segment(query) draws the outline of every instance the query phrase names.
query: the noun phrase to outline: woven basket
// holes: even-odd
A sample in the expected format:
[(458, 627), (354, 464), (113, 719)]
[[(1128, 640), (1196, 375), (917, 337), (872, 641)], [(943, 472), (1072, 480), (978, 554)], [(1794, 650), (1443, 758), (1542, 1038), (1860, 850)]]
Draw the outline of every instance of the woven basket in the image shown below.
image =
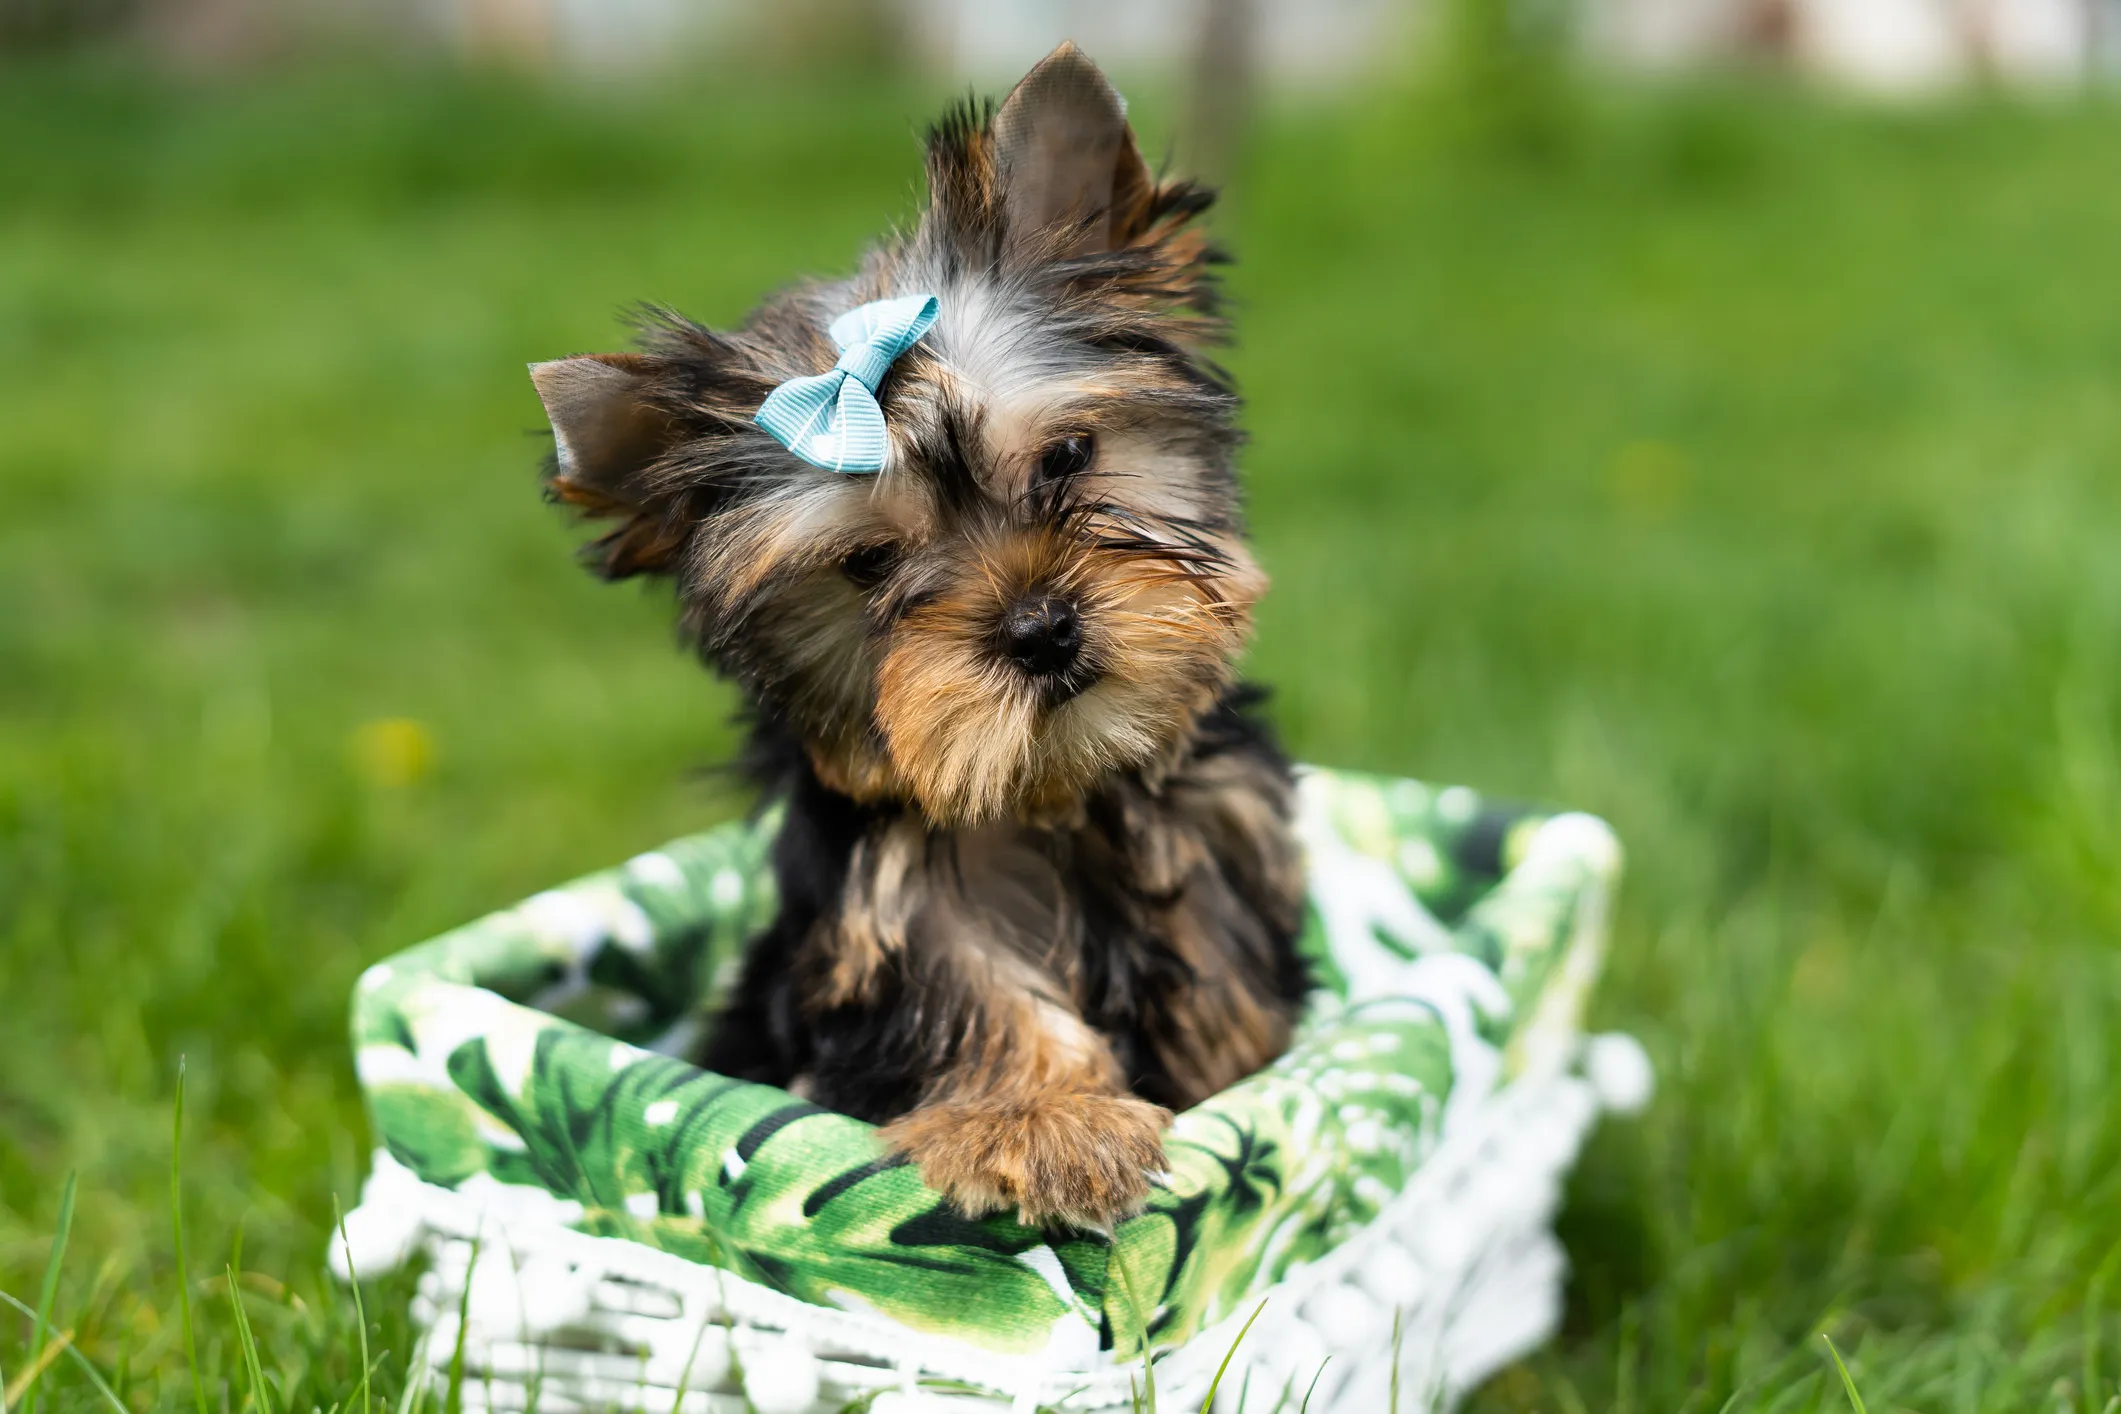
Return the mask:
[(1548, 1334), (1557, 1315), (1564, 1259), (1548, 1231), (1562, 1179), (1596, 1113), (1646, 1099), (1648, 1064), (1626, 1037), (1582, 1038), (1580, 1012), (1597, 971), (1619, 850), (1597, 819), (1491, 807), (1468, 790), (1311, 769), (1300, 787), (1312, 903), (1301, 943), (1322, 983), (1290, 1052), (1263, 1072), (1179, 1116), (1166, 1139), (1170, 1170), (1145, 1211), (1108, 1234), (1038, 1232), (1003, 1216), (966, 1220), (881, 1147), (872, 1128), (779, 1091), (709, 1075), (683, 1061), (773, 902), (765, 857), (774, 819), (685, 839), (412, 949), (364, 973), (353, 1008), (357, 1063), (379, 1145), (371, 1178), (332, 1259), (342, 1273), (369, 1275), (425, 1254), (414, 1315), (424, 1334), (416, 1377), (462, 1368), (469, 1407), (691, 1412), (1126, 1408), (1151, 1377), (1164, 1408), (1196, 1408), (1235, 1343), (1216, 1407), (1270, 1410), (1284, 1393), (1321, 1411), (1437, 1408)]

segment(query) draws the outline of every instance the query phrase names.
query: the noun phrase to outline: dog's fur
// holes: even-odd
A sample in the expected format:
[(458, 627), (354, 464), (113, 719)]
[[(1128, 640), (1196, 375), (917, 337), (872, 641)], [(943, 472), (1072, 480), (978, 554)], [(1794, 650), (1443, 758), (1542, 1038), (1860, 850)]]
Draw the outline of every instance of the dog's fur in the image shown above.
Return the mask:
[[(1220, 334), (1214, 250), (1191, 224), (1212, 199), (1200, 186), (1151, 177), (1114, 91), (1090, 61), (1066, 44), (1033, 70), (1001, 106), (957, 106), (928, 134), (928, 202), (915, 229), (870, 251), (854, 278), (785, 290), (727, 335), (657, 312), (639, 353), (568, 358), (532, 369), (557, 435), (548, 484), (555, 498), (616, 524), (588, 552), (604, 576), (661, 575), (675, 580), (686, 635), (745, 691), (756, 723), (753, 759), (788, 811), (774, 856), (781, 903), (702, 1059), (720, 1073), (787, 1086), (823, 1105), (884, 1124), (884, 1138), (969, 1213), (1014, 1208), (1028, 1221), (1107, 1225), (1137, 1208), (1160, 1167), (1167, 1115), (1241, 1079), (1281, 1051), (1307, 981), (1292, 944), (1302, 903), (1288, 770), (1233, 674), (1264, 579), (1243, 541), (1233, 469), (1237, 396), (1203, 351)], [(840, 475), (802, 462), (751, 421), (769, 390), (835, 364), (826, 324), (854, 304), (917, 291), (939, 297), (940, 318), (879, 387), (891, 445), (880, 475)]]

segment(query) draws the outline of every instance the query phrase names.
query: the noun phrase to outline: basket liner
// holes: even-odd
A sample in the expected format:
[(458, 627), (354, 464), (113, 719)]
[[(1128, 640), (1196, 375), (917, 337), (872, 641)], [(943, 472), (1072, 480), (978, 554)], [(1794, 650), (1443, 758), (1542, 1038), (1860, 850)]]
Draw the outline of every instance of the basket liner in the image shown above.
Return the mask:
[(966, 1219), (877, 1141), (875, 1128), (770, 1087), (720, 1078), (684, 1061), (774, 905), (768, 859), (774, 816), (693, 835), (450, 932), (369, 968), (357, 987), (352, 1024), (358, 1069), (379, 1147), (416, 1176), (512, 1214), (637, 1243), (734, 1272), (808, 1302), (874, 1313), (994, 1351), (1084, 1360), (1174, 1347), (1368, 1225), (1422, 1164), (1454, 1117), (1513, 1075), (1562, 1065), (1598, 964), (1606, 900), (1620, 864), (1612, 834), (1596, 819), (1491, 805), (1464, 788), (1313, 769), (1302, 773), (1299, 822), (1312, 895), (1300, 943), (1321, 981), (1289, 1053), (1260, 1073), (1178, 1116), (1166, 1139), (1170, 1173), (1142, 1213), (1108, 1234), (1031, 1229), (1006, 1216)]

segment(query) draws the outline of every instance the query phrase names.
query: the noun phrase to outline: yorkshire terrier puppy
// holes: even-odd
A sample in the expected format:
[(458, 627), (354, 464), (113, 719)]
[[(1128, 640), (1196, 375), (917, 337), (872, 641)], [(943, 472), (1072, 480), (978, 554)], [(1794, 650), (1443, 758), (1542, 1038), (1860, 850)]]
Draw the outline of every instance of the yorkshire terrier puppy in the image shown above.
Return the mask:
[(1013, 1209), (1027, 1222), (1106, 1226), (1139, 1208), (1158, 1170), (1168, 1115), (1244, 1078), (1283, 1050), (1308, 979), (1293, 945), (1303, 902), (1290, 773), (1233, 670), (1265, 580), (1244, 542), (1233, 468), (1238, 397), (1204, 350), (1218, 338), (1217, 252), (1193, 225), (1212, 193), (1151, 175), (1110, 83), (1070, 44), (1035, 67), (1002, 104), (956, 106), (926, 136), (927, 201), (916, 226), (869, 251), (853, 278), (791, 287), (728, 334), (655, 312), (638, 353), (568, 357), (531, 370), (557, 438), (547, 483), (554, 498), (615, 524), (586, 553), (602, 576), (662, 575), (674, 581), (685, 635), (747, 695), (759, 765), (786, 810), (774, 857), (780, 905), (700, 1059), (718, 1073), (787, 1087), (820, 1105), (882, 1124), (883, 1139), (968, 1214)]

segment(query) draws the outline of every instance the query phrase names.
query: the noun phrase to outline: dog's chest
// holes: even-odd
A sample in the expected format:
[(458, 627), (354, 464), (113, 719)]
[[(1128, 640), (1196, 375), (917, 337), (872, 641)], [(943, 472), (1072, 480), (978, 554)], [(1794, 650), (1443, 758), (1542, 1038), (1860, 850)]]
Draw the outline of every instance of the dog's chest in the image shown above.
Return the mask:
[(1127, 809), (1095, 812), (1073, 828), (998, 827), (969, 833), (958, 841), (955, 906), (964, 910), (962, 938), (987, 951), (996, 976), (1062, 1004), (1107, 1038), (1131, 1087), (1163, 1103), (1183, 1107), (1251, 1073), (1286, 1046), (1290, 1010), (1279, 973), (1280, 922), (1263, 914), (1244, 886), (1258, 873), (1258, 861), (1217, 845), (1227, 838), (1165, 801), (1132, 801)]

